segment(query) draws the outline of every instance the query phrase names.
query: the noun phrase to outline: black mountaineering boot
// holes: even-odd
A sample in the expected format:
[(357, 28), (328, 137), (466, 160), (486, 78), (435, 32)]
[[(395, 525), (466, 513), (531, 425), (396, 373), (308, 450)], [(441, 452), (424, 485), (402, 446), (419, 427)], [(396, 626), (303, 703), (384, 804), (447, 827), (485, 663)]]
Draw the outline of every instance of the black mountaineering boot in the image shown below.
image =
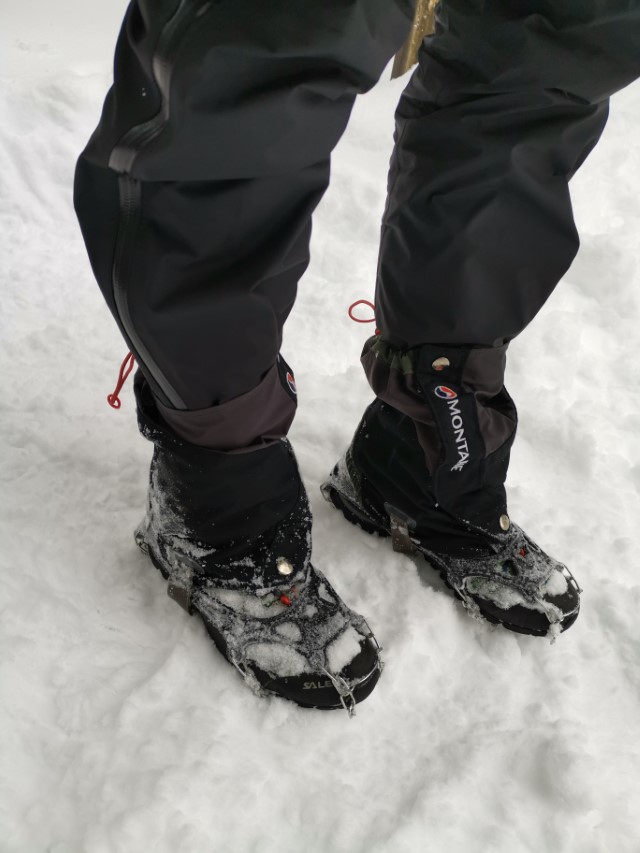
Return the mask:
[(370, 694), (378, 680), (382, 667), (377, 643), (364, 618), (350, 611), (321, 573), (311, 565), (311, 512), (292, 449), (284, 438), (258, 450), (238, 453), (221, 452), (194, 445), (177, 436), (162, 420), (147, 382), (138, 374), (136, 388), (140, 431), (155, 444), (151, 466), (147, 514), (135, 534), (136, 542), (168, 581), (168, 594), (189, 613), (198, 613), (218, 649), (257, 694), (282, 696), (302, 706), (323, 709), (345, 708), (349, 713)]
[(338, 462), (322, 487), (323, 495), (351, 521), (367, 531), (391, 537), (395, 550), (423, 554), (472, 614), (520, 633), (552, 637), (574, 624), (579, 612), (579, 587), (567, 568), (546, 554), (508, 517), (504, 483), (516, 421), (515, 407), (502, 384), (505, 348), (476, 350), (459, 347), (424, 347), (400, 354), (378, 338), (366, 345), (363, 362), (374, 391), (404, 407), (404, 412), (378, 398), (369, 406), (344, 457)]

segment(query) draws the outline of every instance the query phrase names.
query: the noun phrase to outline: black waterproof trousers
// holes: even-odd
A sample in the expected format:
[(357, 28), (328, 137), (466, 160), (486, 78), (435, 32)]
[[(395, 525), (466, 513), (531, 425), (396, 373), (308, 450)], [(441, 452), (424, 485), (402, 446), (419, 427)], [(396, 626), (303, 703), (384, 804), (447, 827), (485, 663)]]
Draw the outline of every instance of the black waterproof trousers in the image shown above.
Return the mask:
[[(282, 329), (308, 261), (311, 216), (329, 181), (329, 157), (346, 125), (356, 95), (370, 88), (406, 37), (413, 12), (412, 0), (325, 0), (321, 3), (265, 0), (132, 0), (117, 44), (114, 80), (99, 125), (78, 162), (75, 203), (94, 272), (109, 306), (142, 371), (165, 422), (187, 441), (227, 453), (263, 448), (287, 432), (296, 407), (289, 369), (279, 358)], [(438, 500), (464, 518), (497, 519), (505, 501), (499, 496), (486, 512), (474, 513), (488, 482), (493, 494), (501, 494), (517, 415), (503, 385), (506, 344), (531, 321), (571, 263), (578, 246), (567, 184), (605, 128), (609, 96), (640, 75), (640, 0), (442, 0), (435, 35), (424, 40), (419, 64), (400, 101), (381, 240), (375, 311), (381, 338), (366, 345), (363, 362), (376, 396), (413, 423)]]

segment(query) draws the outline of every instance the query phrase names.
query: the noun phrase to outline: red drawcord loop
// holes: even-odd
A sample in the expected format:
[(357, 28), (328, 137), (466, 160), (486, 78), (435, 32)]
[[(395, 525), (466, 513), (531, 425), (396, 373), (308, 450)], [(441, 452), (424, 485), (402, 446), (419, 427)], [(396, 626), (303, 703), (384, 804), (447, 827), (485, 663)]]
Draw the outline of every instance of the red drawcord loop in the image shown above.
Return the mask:
[(128, 377), (134, 368), (135, 364), (135, 357), (130, 351), (121, 365), (118, 381), (114, 392), (107, 397), (108, 404), (116, 410), (121, 408), (121, 400), (119, 399), (119, 395)]
[[(365, 299), (361, 299), (353, 303), (349, 308), (348, 312), (350, 319), (355, 322), (364, 324), (376, 321), (375, 316), (368, 319), (362, 319), (355, 316), (353, 312), (356, 307), (360, 305), (365, 305), (371, 308), (375, 312), (375, 307), (373, 303)], [(375, 334), (379, 336), (380, 332), (376, 327)]]

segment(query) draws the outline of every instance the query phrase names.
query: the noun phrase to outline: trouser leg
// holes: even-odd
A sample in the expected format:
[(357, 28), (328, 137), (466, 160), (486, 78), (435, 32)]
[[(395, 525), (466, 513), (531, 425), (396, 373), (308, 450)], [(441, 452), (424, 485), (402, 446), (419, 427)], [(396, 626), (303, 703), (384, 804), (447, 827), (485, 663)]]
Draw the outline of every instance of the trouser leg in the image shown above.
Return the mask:
[(106, 299), (158, 400), (167, 408), (184, 411), (208, 408), (253, 390), (276, 363), (284, 321), (293, 306), (297, 282), (307, 265), (312, 213), (329, 181), (329, 155), (344, 129), (356, 94), (372, 86), (403, 38), (409, 25), (410, 3), (368, 0), (323, 4), (243, 3), (166, 2), (159, 5), (138, 0), (129, 6), (116, 51), (115, 80), (98, 127), (79, 161), (75, 202), (94, 271)]
[(396, 145), (391, 168), (379, 263), (377, 306), (379, 327), (392, 345), (407, 349), (425, 342), (497, 346), (513, 338), (531, 321), (571, 263), (579, 247), (567, 183), (598, 141), (606, 122), (609, 96), (640, 75), (640, 3), (635, 0), (513, 0), (443, 0), (436, 35), (425, 40), (417, 69), (401, 99), (397, 113)]
[[(286, 393), (277, 394), (274, 382), (283, 324), (295, 300), (297, 282), (307, 266), (311, 214), (328, 181), (328, 162), (313, 165), (293, 174), (233, 181), (138, 181), (91, 162), (83, 154), (77, 168), (76, 205), (94, 271), (109, 306), (168, 419), (184, 423), (187, 439), (222, 449), (232, 449), (233, 434), (207, 435), (205, 422), (217, 423), (219, 406), (264, 386), (248, 412), (252, 416), (278, 402), (271, 415), (276, 433), (287, 434), (279, 425), (279, 412), (288, 408)], [(201, 421), (200, 440), (191, 425), (195, 419)], [(267, 423), (253, 438), (271, 434)], [(239, 448), (252, 443), (250, 436), (235, 443)]]
[(388, 199), (383, 222), (377, 284), (376, 315), (383, 342), (370, 341), (364, 352), (365, 369), (377, 395), (414, 423), (413, 434), (424, 450), (433, 502), (496, 532), (507, 507), (503, 485), (516, 423), (516, 411), (503, 386), (506, 344), (531, 321), (573, 260), (579, 246), (567, 184), (598, 140), (606, 122), (609, 96), (640, 75), (640, 3), (627, 0), (522, 0), (507, 2), (476, 0), (442, 0), (436, 33), (424, 42), (418, 67), (402, 97), (397, 112), (396, 144), (391, 164)]
[(164, 520), (179, 516), (193, 539), (216, 547), (230, 538), (252, 539), (301, 505), (301, 484), (291, 449), (283, 440), (295, 412), (295, 387), (288, 368), (279, 356), (283, 324), (294, 303), (297, 283), (308, 263), (311, 216), (329, 181), (329, 156), (344, 129), (356, 95), (372, 86), (406, 35), (411, 19), (411, 0), (332, 0), (328, 3), (242, 2), (199, 2), (195, 0), (135, 0), (129, 6), (116, 49), (114, 80), (98, 126), (81, 157), (76, 172), (75, 204), (95, 277), (144, 377), (137, 385), (140, 428), (156, 445), (152, 474), (151, 502), (171, 490), (171, 512), (162, 512)]

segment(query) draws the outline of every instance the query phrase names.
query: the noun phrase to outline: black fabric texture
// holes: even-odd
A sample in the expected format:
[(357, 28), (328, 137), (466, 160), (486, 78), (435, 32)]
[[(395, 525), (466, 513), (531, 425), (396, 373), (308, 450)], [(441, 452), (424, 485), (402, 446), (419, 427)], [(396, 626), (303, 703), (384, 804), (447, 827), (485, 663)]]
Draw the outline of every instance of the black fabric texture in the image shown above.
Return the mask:
[[(274, 365), (281, 346), (283, 325), (295, 301), (297, 284), (308, 264), (312, 214), (329, 182), (329, 156), (345, 127), (356, 95), (371, 88), (407, 33), (413, 8), (410, 0), (332, 0), (328, 3), (291, 5), (281, 2), (179, 2), (130, 4), (116, 50), (114, 80), (99, 124), (79, 162), (76, 174), (76, 208), (96, 279), (157, 399), (174, 409), (202, 409), (233, 399), (255, 388)], [(107, 167), (115, 162), (136, 190), (136, 212), (118, 190), (118, 175)]]
[[(75, 203), (93, 269), (103, 293), (156, 399), (165, 406), (191, 411), (218, 405), (255, 389), (277, 361), (285, 321), (293, 305), (298, 281), (308, 265), (312, 214), (329, 182), (329, 155), (343, 131), (356, 95), (371, 88), (408, 32), (413, 3), (387, 0), (330, 0), (322, 5), (190, 0), (136, 1), (129, 6), (116, 51), (114, 79), (100, 122), (77, 166)], [(628, 0), (442, 0), (435, 35), (423, 42), (419, 65), (399, 103), (376, 287), (376, 315), (384, 340), (401, 351), (438, 344), (467, 351), (466, 371), (477, 352), (503, 346), (531, 321), (570, 264), (579, 246), (567, 184), (598, 140), (606, 122), (609, 96), (640, 74), (640, 1)], [(419, 509), (420, 523), (442, 531), (445, 516), (492, 527), (505, 506), (504, 486), (512, 433), (501, 441), (482, 421), (484, 407), (509, 416), (513, 403), (500, 388), (479, 403), (477, 382), (457, 372), (450, 379), (472, 436), (474, 459), (452, 478), (455, 455), (445, 411), (433, 397), (435, 386), (420, 367), (412, 389), (425, 397), (423, 443), (430, 435), (430, 453), (417, 441), (415, 424), (399, 403), (374, 405), (365, 417), (377, 437), (378, 460), (360, 443), (375, 486), (387, 500), (404, 499)], [(259, 451), (265, 471), (255, 476), (257, 454), (210, 455), (201, 470), (220, 471), (219, 486), (202, 473), (194, 481), (216, 508), (224, 498), (230, 529), (240, 530), (246, 483), (256, 496), (245, 529), (257, 530), (292, 506), (295, 479), (284, 443)]]
[(640, 3), (636, 0), (444, 0), (440, 3), (435, 35), (424, 40), (418, 66), (402, 96), (396, 114), (396, 144), (391, 164), (378, 267), (376, 309), (378, 327), (389, 342), (402, 350), (429, 342), (494, 346), (511, 340), (532, 320), (572, 262), (579, 246), (567, 184), (601, 136), (608, 114), (608, 97), (640, 75)]
[(261, 383), (249, 392), (226, 402), (205, 409), (181, 411), (165, 406), (157, 399), (156, 404), (163, 420), (177, 433), (188, 442), (220, 451), (241, 453), (252, 452), (269, 444), (280, 441), (287, 433), (295, 415), (297, 399), (293, 374), (283, 358), (279, 357), (277, 362), (264, 378)]
[[(190, 410), (204, 408), (230, 400), (253, 389), (276, 362), (282, 340), (282, 327), (294, 303), (298, 281), (308, 264), (311, 215), (329, 180), (328, 160), (297, 173), (255, 180), (208, 183), (141, 183), (140, 210), (135, 232), (129, 237), (129, 259), (126, 274), (126, 300), (135, 332)], [(113, 268), (121, 214), (117, 175), (109, 169), (94, 165), (82, 156), (76, 171), (75, 203), (92, 267), (104, 296), (132, 351), (139, 356), (135, 343), (125, 331), (114, 298)], [(172, 404), (164, 398), (143, 358), (138, 359), (155, 393), (167, 406)]]
[[(504, 471), (499, 470), (492, 479), (500, 481), (496, 487), (487, 482), (486, 487), (456, 497), (455, 510), (440, 501), (441, 495), (436, 496), (434, 482), (426, 468), (422, 450), (416, 438), (415, 427), (411, 419), (389, 405), (376, 400), (367, 409), (352, 441), (350, 455), (355, 469), (350, 468), (367, 511), (375, 518), (384, 520), (390, 514), (409, 520), (410, 535), (419, 539), (434, 552), (459, 555), (491, 552), (491, 534), (499, 531), (495, 522), (506, 509), (505, 491), (500, 480)], [(487, 466), (499, 468), (501, 460), (488, 457)]]
[[(161, 500), (164, 511), (163, 520), (167, 537), (171, 535), (201, 549), (217, 549), (210, 556), (211, 574), (215, 574), (220, 562), (255, 552), (258, 536), (268, 533), (263, 546), (268, 547), (280, 524), (280, 535), (289, 522), (304, 528), (304, 536), (283, 537), (295, 543), (300, 538), (306, 550), (311, 523), (306, 497), (293, 452), (285, 440), (249, 453), (241, 454), (219, 452), (191, 444), (180, 438), (160, 418), (152, 393), (142, 374), (138, 371), (135, 382), (139, 427), (142, 434), (155, 444), (151, 468), (150, 497)], [(295, 558), (286, 552), (286, 543), (281, 543), (278, 554)]]
[[(506, 494), (504, 488), (511, 447), (515, 437), (517, 418), (515, 407), (503, 384), (504, 368), (503, 353), (497, 348), (469, 350), (424, 346), (418, 351), (418, 381), (426, 403), (430, 407), (437, 424), (441, 448), (440, 463), (433, 473), (433, 490), (438, 504), (456, 516), (473, 525), (498, 534), (500, 516), (506, 514)], [(473, 386), (466, 381), (471, 359), (481, 364), (475, 372)], [(449, 366), (436, 370), (433, 366), (436, 358), (444, 352), (450, 362)], [(503, 435), (506, 430), (507, 438), (490, 453), (494, 432)], [(491, 388), (498, 393), (486, 393)]]
[[(386, 440), (390, 447), (385, 456), (396, 495), (406, 493), (397, 507), (412, 516), (416, 495), (412, 483), (417, 479), (424, 490), (423, 499), (470, 525), (498, 534), (500, 516), (506, 514), (506, 496), (504, 488), (510, 452), (517, 428), (517, 410), (504, 385), (507, 348), (468, 348), (443, 345), (426, 345), (405, 351), (397, 351), (380, 337), (370, 338), (363, 351), (362, 362), (369, 381), (378, 398), (390, 407), (370, 410), (364, 420), (384, 421), (390, 431)], [(371, 452), (360, 460), (368, 477), (374, 465)], [(375, 451), (380, 452), (386, 439), (381, 431)], [(379, 479), (371, 474), (372, 483)]]
[(100, 124), (87, 146), (85, 157), (98, 165), (113, 163), (113, 152), (131, 130), (163, 112), (161, 130), (146, 142), (127, 173), (142, 181), (194, 181), (239, 180), (297, 172), (326, 159), (344, 131), (356, 95), (371, 88), (407, 35), (413, 12), (413, 0), (326, 0), (322, 4), (256, 0), (210, 2), (187, 0), (160, 3), (136, 0), (129, 6), (116, 51), (113, 86), (106, 99)]

